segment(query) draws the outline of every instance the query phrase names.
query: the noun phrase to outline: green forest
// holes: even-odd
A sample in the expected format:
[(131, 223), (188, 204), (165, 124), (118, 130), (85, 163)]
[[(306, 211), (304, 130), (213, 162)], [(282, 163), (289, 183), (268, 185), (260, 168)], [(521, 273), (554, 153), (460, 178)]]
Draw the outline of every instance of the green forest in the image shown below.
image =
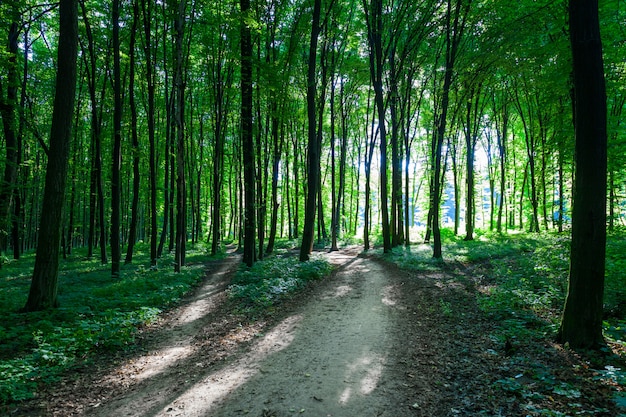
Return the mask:
[[(19, 409), (88, 363), (137, 351), (137, 340), (181, 305), (223, 265), (229, 272), (223, 311), (246, 323), (277, 323), (281, 314), (352, 267), (338, 253), (387, 265), (393, 280), (405, 273), (416, 290), (434, 298), (425, 315), (462, 323), (458, 294), (419, 289), (420, 278), (441, 274), (440, 290), (457, 279), (474, 301), (470, 310), (495, 329), (486, 331), (507, 359), (544, 345), (559, 346), (592, 373), (557, 383), (532, 364), (522, 374), (491, 379), (488, 404), (503, 392), (527, 405), (507, 403), (462, 415), (606, 415), (625, 410), (626, 282), (623, 257), (626, 233), (626, 187), (625, 78), (626, 4), (620, 0), (490, 0), (243, 0), (228, 2), (212, 0), (61, 0), (57, 2), (19, 1), (0, 2), (0, 171), (0, 415), (53, 415), (53, 408)], [(417, 294), (407, 305), (424, 303)]]

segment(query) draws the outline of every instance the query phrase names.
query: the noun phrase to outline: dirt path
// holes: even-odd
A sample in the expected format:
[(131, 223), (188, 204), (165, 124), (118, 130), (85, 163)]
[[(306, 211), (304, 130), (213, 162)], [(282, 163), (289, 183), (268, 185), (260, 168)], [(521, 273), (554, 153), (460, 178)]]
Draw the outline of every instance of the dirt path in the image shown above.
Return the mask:
[[(383, 267), (373, 261), (361, 258), (347, 258), (347, 262), (336, 276), (332, 286), (306, 303), (300, 311), (284, 320), (275, 330), (265, 335), (251, 355), (234, 364), (232, 376), (241, 367), (247, 368), (246, 381), (237, 381), (238, 388), (230, 393), (219, 406), (209, 398), (195, 395), (198, 401), (186, 401), (180, 415), (198, 415), (230, 416), (250, 414), (254, 416), (269, 415), (284, 416), (305, 414), (315, 416), (380, 416), (395, 408), (390, 404), (397, 382), (394, 377), (393, 360), (390, 356), (394, 343), (394, 324), (392, 314), (396, 302)], [(201, 404), (188, 414), (190, 404)], [(340, 255), (333, 254), (335, 263), (340, 260)], [(223, 383), (218, 379), (211, 379), (211, 383)]]
[[(145, 353), (120, 358), (115, 364), (106, 361), (80, 369), (42, 396), (32, 411), (15, 414), (33, 416), (163, 417), (236, 416), (269, 417), (307, 416), (324, 417), (413, 416), (511, 416), (544, 415), (527, 411), (536, 405), (569, 409), (568, 398), (558, 403), (550, 390), (538, 404), (537, 398), (522, 398), (516, 392), (498, 389), (498, 380), (536, 387), (536, 381), (525, 377), (535, 370), (549, 372), (556, 380), (576, 381), (572, 358), (556, 346), (528, 341), (516, 341), (516, 355), (507, 354), (504, 344), (493, 337), (493, 322), (485, 317), (476, 306), (475, 276), (486, 272), (460, 266), (443, 272), (407, 272), (380, 261), (359, 255), (359, 249), (325, 254), (338, 269), (331, 276), (279, 308), (275, 316), (250, 323), (229, 308), (224, 291), (240, 260), (234, 256), (210, 266), (207, 281), (187, 300), (142, 337)], [(590, 393), (598, 387), (588, 386)]]
[[(380, 416), (392, 408), (390, 393), (397, 392), (390, 356), (394, 341), (394, 321), (391, 314), (397, 303), (382, 265), (367, 259), (334, 253), (329, 260), (341, 268), (329, 286), (264, 333), (256, 333), (250, 348), (221, 367), (206, 369), (199, 350), (203, 345), (193, 343), (194, 333), (205, 325), (220, 293), (219, 276), (207, 283), (190, 303), (178, 312), (171, 324), (172, 330), (162, 342), (163, 346), (121, 367), (113, 378), (119, 381), (121, 372), (133, 381), (131, 391), (86, 411), (93, 416), (199, 416), (272, 415), (281, 416), (306, 414), (316, 416)], [(194, 367), (189, 368), (189, 357), (197, 361)]]

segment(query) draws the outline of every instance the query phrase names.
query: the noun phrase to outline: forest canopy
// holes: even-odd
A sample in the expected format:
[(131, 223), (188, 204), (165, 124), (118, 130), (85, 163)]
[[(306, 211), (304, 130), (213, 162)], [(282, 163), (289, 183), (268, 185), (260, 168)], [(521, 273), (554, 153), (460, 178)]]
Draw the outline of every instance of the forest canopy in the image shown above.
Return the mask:
[[(568, 230), (571, 223), (574, 165), (573, 80), (567, 4), (563, 1), (396, 0), (280, 0), (228, 2), (207, 0), (116, 0), (101, 2), (82, 0), (76, 5), (78, 34), (75, 105), (72, 110), (65, 208), (61, 220), (61, 254), (70, 255), (74, 247), (88, 247), (88, 256), (112, 263), (112, 275), (119, 274), (119, 262), (132, 262), (134, 243), (149, 242), (152, 267), (165, 251), (174, 252), (177, 271), (185, 265), (186, 243), (206, 242), (214, 255), (230, 242), (242, 247), (248, 265), (272, 252), (276, 238), (301, 239), (301, 259), (306, 259), (315, 242), (336, 249), (339, 241), (391, 248), (418, 242), (433, 242), (433, 256), (441, 258), (441, 227), (472, 241), (476, 228), (499, 232)], [(0, 104), (4, 136), (0, 144), (0, 253), (16, 258), (40, 244), (39, 226), (49, 207), (42, 207), (55, 93), (55, 76), (66, 50), (60, 49), (59, 5), (27, 0), (0, 4), (3, 47), (0, 56)], [(607, 229), (624, 226), (625, 148), (623, 132), (625, 9), (621, 0), (601, 1), (600, 18), (606, 83), (608, 152)]]

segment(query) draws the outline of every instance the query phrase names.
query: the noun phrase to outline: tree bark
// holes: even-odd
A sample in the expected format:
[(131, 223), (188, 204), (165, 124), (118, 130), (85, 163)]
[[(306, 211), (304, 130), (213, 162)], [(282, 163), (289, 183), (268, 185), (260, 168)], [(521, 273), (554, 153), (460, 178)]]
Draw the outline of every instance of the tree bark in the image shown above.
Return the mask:
[(597, 0), (569, 0), (569, 22), (573, 61), (574, 87), (575, 163), (574, 200), (572, 216), (572, 240), (570, 258), (569, 286), (558, 337), (561, 343), (567, 343), (574, 348), (597, 348), (604, 345), (602, 330), (606, 232), (607, 140), (607, 119), (605, 84)]
[(174, 266), (175, 272), (180, 272), (185, 263), (186, 245), (187, 238), (186, 233), (186, 198), (185, 165), (185, 150), (184, 141), (185, 131), (184, 116), (185, 94), (185, 85), (183, 77), (183, 40), (185, 25), (185, 18), (186, 0), (179, 0), (177, 17), (175, 23), (175, 49), (176, 65), (174, 75), (174, 103), (175, 109), (174, 113), (176, 138), (175, 156), (176, 160), (176, 217), (175, 240), (175, 253)]
[(110, 238), (111, 244), (111, 275), (115, 278), (120, 276), (121, 249), (120, 244), (121, 235), (120, 231), (121, 219), (121, 134), (122, 112), (121, 76), (120, 55), (120, 36), (119, 32), (120, 28), (119, 22), (120, 14), (120, 0), (113, 0), (112, 14), (113, 28), (113, 90), (114, 100), (113, 123), (113, 146), (111, 184), (111, 234)]
[(131, 263), (133, 256), (134, 246), (137, 239), (137, 232), (139, 208), (140, 174), (139, 142), (137, 129), (138, 125), (137, 109), (134, 94), (135, 72), (135, 45), (136, 35), (139, 18), (139, 7), (138, 0), (133, 0), (133, 21), (131, 29), (129, 48), (130, 59), (129, 66), (129, 107), (131, 115), (131, 131), (133, 158), (133, 192), (131, 206), (131, 219), (128, 236), (127, 253), (126, 251), (125, 263)]
[(317, 48), (320, 29), (321, 0), (314, 0), (311, 29), (307, 77), (307, 107), (308, 129), (308, 167), (307, 192), (305, 208), (305, 216), (299, 260), (303, 262), (308, 261), (313, 246), (316, 204), (317, 188), (319, 185), (320, 167), (320, 145), (316, 128), (317, 119), (316, 114), (316, 72)]
[(156, 160), (155, 125), (155, 82), (153, 70), (154, 55), (152, 43), (152, 32), (151, 28), (152, 12), (152, 2), (148, 0), (141, 0), (144, 30), (144, 58), (146, 62), (147, 102), (147, 119), (149, 150), (150, 195), (150, 263), (153, 268), (157, 266), (157, 248), (158, 240), (157, 217), (157, 183)]
[(255, 190), (255, 149), (253, 135), (253, 101), (252, 70), (252, 49), (251, 29), (246, 21), (250, 12), (250, 0), (240, 0), (241, 16), (241, 103), (242, 146), (244, 173), (244, 224), (243, 233), (244, 245), (243, 262), (250, 268), (256, 260), (255, 234), (256, 220), (255, 205), (256, 201)]
[[(6, 158), (3, 175), (0, 185), (0, 254), (4, 253), (7, 247), (10, 225), (12, 202), (17, 179), (18, 157), (18, 145), (16, 111), (17, 103), (18, 79), (17, 56), (19, 32), (18, 24), (14, 21), (10, 26), (8, 37), (8, 67), (6, 92), (6, 97), (0, 97), (0, 114), (2, 118), (4, 130)], [(0, 84), (0, 92), (1, 94), (4, 86)]]
[(31, 285), (24, 311), (35, 311), (58, 306), (57, 292), (58, 286), (59, 254), (68, 165), (75, 98), (76, 82), (76, 67), (78, 43), (77, 0), (60, 0), (59, 12), (60, 24), (57, 63), (57, 76), (50, 139), (49, 155), (45, 183), (42, 214), (39, 232), (39, 239)]

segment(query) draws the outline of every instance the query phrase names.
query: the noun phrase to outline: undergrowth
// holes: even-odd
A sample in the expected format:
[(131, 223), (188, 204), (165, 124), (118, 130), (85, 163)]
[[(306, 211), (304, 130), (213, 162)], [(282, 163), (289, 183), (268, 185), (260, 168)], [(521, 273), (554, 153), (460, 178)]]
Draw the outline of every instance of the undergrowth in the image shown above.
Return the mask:
[(297, 257), (284, 254), (279, 254), (255, 263), (252, 268), (242, 266), (232, 281), (228, 291), (230, 298), (238, 301), (243, 312), (252, 316), (269, 311), (282, 300), (301, 289), (310, 281), (320, 279), (327, 275), (331, 269), (330, 264), (321, 258), (313, 258), (307, 262), (299, 262)]
[[(471, 280), (476, 292), (476, 300), (479, 308), (490, 320), (494, 329), (490, 337), (499, 346), (505, 346), (511, 363), (526, 369), (523, 376), (532, 380), (532, 384), (519, 382), (521, 375), (496, 381), (495, 388), (515, 395), (531, 404), (547, 402), (555, 395), (567, 398), (570, 402), (570, 411), (576, 415), (603, 414), (605, 409), (584, 410), (577, 400), (581, 393), (576, 387), (555, 377), (545, 365), (514, 354), (517, 348), (542, 349), (541, 340), (554, 340), (566, 298), (569, 263), (570, 235), (566, 234), (545, 233), (541, 234), (517, 234), (503, 235), (478, 233), (474, 241), (466, 242), (446, 230), (444, 236), (443, 261), (432, 260), (432, 247), (428, 245), (396, 249), (386, 258), (404, 268), (416, 271), (445, 270), (452, 272), (459, 269), (459, 265), (471, 268), (469, 273), (458, 278)], [(594, 371), (595, 379), (611, 386), (620, 387), (614, 393), (614, 402), (626, 408), (626, 396), (623, 389), (626, 379), (626, 370), (616, 366), (612, 361), (623, 362), (626, 350), (626, 260), (623, 256), (626, 251), (625, 232), (608, 235), (607, 244), (604, 303), (605, 307), (604, 336), (621, 357), (621, 361), (616, 356), (611, 360), (589, 358), (598, 362), (587, 364), (599, 368)], [(530, 415), (570, 415), (536, 405), (526, 409)]]
[(204, 250), (189, 250), (188, 265), (179, 275), (173, 272), (171, 256), (166, 255), (160, 261), (161, 269), (149, 269), (142, 265), (150, 265), (147, 245), (138, 245), (134, 264), (123, 266), (121, 278), (115, 279), (111, 277), (109, 265), (101, 265), (99, 261), (86, 259), (80, 249), (67, 260), (61, 260), (59, 280), (59, 308), (39, 312), (23, 313), (18, 311), (26, 302), (34, 260), (34, 253), (27, 253), (18, 261), (7, 261), (3, 267), (3, 275), (0, 279), (0, 382), (0, 405), (31, 398), (35, 395), (39, 384), (54, 383), (62, 372), (101, 353), (112, 353), (131, 348), (138, 328), (156, 319), (161, 311), (176, 302), (202, 279), (205, 267), (200, 263), (209, 259)]

